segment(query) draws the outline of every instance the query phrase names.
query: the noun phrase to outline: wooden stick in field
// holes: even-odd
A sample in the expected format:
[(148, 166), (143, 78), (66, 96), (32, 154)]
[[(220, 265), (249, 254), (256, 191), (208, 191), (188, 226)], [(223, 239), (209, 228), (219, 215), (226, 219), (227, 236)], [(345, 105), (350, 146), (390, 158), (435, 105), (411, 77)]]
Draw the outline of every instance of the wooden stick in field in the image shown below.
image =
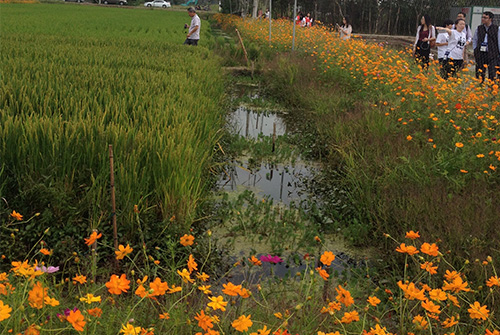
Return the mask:
[(114, 242), (114, 246), (115, 250), (118, 250), (117, 223), (116, 218), (116, 208), (115, 193), (115, 189), (114, 174), (113, 153), (113, 148), (111, 144), (109, 146), (110, 172), (110, 178), (111, 194), (112, 216), (113, 232)]
[(238, 30), (239, 29), (235, 29), (237, 33), (239, 40), (244, 52), (244, 54), (247, 64), (249, 64), (248, 55), (242, 39), (240, 34)]

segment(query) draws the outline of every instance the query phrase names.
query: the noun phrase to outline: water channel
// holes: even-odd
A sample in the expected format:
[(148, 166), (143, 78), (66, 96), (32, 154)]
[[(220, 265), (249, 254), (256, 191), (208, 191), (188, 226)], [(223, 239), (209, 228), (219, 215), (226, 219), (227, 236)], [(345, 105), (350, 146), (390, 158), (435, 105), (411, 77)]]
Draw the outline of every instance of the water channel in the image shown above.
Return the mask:
[[(277, 264), (263, 263), (262, 267), (249, 279), (245, 267), (238, 271), (232, 271), (232, 281), (236, 282), (256, 280), (271, 273), (278, 278), (293, 276), (298, 272), (304, 271), (309, 265), (304, 261), (312, 252), (317, 254), (327, 250), (334, 252), (336, 258), (332, 265), (333, 271), (344, 272), (349, 267), (361, 265), (366, 255), (349, 250), (341, 238), (331, 235), (320, 245), (306, 247), (301, 237), (292, 235), (306, 235), (312, 232), (309, 211), (313, 201), (315, 206), (321, 206), (321, 199), (310, 189), (311, 182), (322, 171), (318, 163), (304, 159), (295, 147), (294, 153), (284, 160), (271, 157), (257, 159), (247, 152), (229, 160), (217, 183), (219, 196), (225, 200), (222, 206), (231, 207), (228, 217), (237, 216), (228, 220), (214, 230), (220, 247), (228, 249), (229, 262), (237, 262), (254, 255), (258, 258), (270, 254), (278, 254), (284, 261)], [(244, 140), (253, 145), (261, 145), (265, 143), (274, 147), (275, 143), (283, 143), (280, 139), (300, 136), (300, 120), (296, 120), (285, 110), (252, 106), (252, 101), (263, 102), (258, 90), (254, 85), (246, 87), (239, 85), (237, 92), (239, 96), (245, 95), (247, 103), (237, 105), (227, 118), (227, 125), (233, 139), (240, 141)], [(293, 221), (301, 221), (297, 229), (282, 227)], [(310, 245), (314, 245), (314, 235), (308, 237)], [(276, 233), (267, 233), (265, 228)]]

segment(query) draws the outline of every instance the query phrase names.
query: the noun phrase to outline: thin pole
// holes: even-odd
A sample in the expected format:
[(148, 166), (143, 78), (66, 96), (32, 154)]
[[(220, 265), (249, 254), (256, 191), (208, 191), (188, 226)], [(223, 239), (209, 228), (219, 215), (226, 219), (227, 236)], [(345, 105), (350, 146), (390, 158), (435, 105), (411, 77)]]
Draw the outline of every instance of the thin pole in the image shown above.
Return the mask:
[(292, 47), (292, 51), (295, 50), (295, 44), (296, 28), (296, 24), (297, 8), (297, 0), (294, 1), (294, 6), (293, 23), (293, 32)]
[(272, 33), (271, 35), (272, 29), (272, 0), (269, 0), (269, 43), (271, 43), (271, 41)]
[(272, 152), (275, 152), (275, 148), (276, 134), (276, 123), (273, 123), (273, 129), (272, 146)]
[(114, 246), (115, 250), (118, 250), (117, 223), (116, 218), (116, 211), (115, 190), (114, 170), (113, 153), (113, 148), (111, 144), (109, 146), (110, 172), (111, 194), (112, 216), (113, 232), (114, 242)]

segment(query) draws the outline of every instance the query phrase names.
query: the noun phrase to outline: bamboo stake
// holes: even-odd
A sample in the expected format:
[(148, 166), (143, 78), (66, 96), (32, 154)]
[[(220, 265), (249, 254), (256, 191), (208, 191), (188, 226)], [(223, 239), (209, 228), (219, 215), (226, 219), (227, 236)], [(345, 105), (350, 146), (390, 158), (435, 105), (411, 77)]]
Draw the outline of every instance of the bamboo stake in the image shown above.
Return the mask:
[(276, 134), (276, 123), (273, 123), (273, 130), (272, 147), (272, 152), (275, 152), (275, 148)]
[(114, 242), (114, 246), (115, 250), (118, 250), (117, 224), (116, 217), (116, 211), (115, 188), (114, 171), (113, 152), (113, 148), (111, 144), (109, 146), (110, 172), (110, 180), (111, 194), (112, 216), (113, 232)]
[(245, 47), (241, 36), (238, 30), (239, 29), (235, 29), (237, 33), (240, 43), (243, 49), (245, 58), (248, 66), (249, 63), (248, 56), (248, 55)]

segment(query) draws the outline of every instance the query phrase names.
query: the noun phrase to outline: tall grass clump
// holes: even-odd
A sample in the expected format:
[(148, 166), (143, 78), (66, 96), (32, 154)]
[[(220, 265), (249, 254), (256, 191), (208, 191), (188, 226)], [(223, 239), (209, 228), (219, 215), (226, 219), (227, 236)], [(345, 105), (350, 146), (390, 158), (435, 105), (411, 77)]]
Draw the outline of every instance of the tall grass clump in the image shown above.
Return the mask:
[(111, 217), (108, 145), (113, 144), (119, 230), (120, 238), (133, 238), (139, 227), (133, 219), (134, 204), (144, 208), (145, 217), (143, 230), (146, 237), (161, 240), (161, 234), (189, 228), (210, 185), (209, 170), (224, 118), (224, 84), (217, 61), (206, 47), (209, 42), (208, 24), (202, 27), (202, 39), (198, 48), (183, 47), (185, 21), (189, 22), (188, 14), (160, 11), (132, 10), (91, 6), (5, 4), (1, 6), (2, 16), (0, 102), (0, 192), (3, 213), (15, 207), (29, 214), (41, 213), (26, 226), (5, 228), (0, 231), (2, 253), (19, 259), (48, 227), (55, 228), (45, 238), (56, 244), (60, 252), (64, 252), (77, 235), (85, 234), (94, 229), (109, 231)]

